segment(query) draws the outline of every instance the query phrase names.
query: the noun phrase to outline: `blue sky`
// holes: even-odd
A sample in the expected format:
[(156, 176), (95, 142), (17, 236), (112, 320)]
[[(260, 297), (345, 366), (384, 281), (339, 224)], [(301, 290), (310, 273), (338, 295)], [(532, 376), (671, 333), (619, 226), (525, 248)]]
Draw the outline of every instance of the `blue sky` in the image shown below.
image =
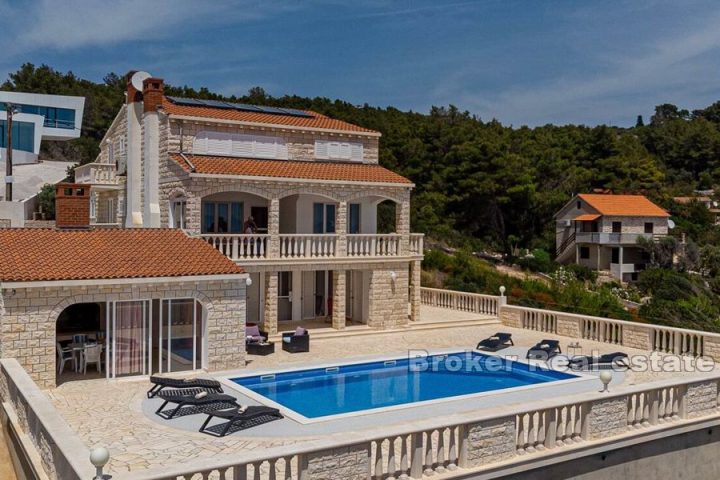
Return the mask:
[(431, 106), (453, 104), (487, 119), (495, 118), (512, 126), (569, 123), (632, 125), (638, 113), (648, 118), (656, 104), (670, 102), (690, 109), (704, 107), (720, 99), (720, 1), (585, 1), (495, 0), (473, 1), (288, 0), (204, 1), (164, 0), (62, 1), (23, 2), (0, 0), (0, 31), (5, 39), (0, 57), (0, 78), (4, 79), (24, 62), (42, 63), (98, 81), (108, 72), (124, 73), (130, 69), (144, 69), (176, 85), (204, 86), (226, 94), (241, 94), (258, 84), (274, 95), (325, 96), (360, 103), (426, 112)]

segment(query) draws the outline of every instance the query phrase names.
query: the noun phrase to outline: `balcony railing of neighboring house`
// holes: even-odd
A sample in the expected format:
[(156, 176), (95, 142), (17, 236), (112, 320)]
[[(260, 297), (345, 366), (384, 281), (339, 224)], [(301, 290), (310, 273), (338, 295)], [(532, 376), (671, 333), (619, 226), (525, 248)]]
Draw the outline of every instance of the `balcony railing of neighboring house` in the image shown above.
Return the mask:
[[(405, 236), (398, 234), (352, 234), (348, 235), (332, 234), (280, 234), (275, 238), (277, 248), (274, 252), (271, 248), (272, 236), (267, 234), (200, 234), (196, 236), (204, 240), (233, 260), (300, 259), (362, 258), (395, 257), (403, 255), (403, 241), (407, 240), (407, 255), (421, 255), (423, 250), (423, 234), (412, 234)], [(339, 245), (342, 238), (346, 239), (346, 251), (340, 251)]]
[(610, 270), (613, 276), (617, 278), (621, 278), (622, 274), (639, 272), (645, 269), (645, 264), (625, 263), (621, 264), (615, 263), (610, 263)]
[(75, 182), (79, 183), (95, 185), (113, 185), (117, 184), (117, 177), (116, 166), (113, 164), (99, 163), (89, 163), (75, 168)]
[(625, 245), (632, 245), (636, 244), (639, 238), (644, 238), (650, 240), (661, 237), (661, 235), (648, 234), (642, 233), (618, 233), (596, 232), (578, 232), (576, 235), (576, 242), (579, 243), (604, 244)]

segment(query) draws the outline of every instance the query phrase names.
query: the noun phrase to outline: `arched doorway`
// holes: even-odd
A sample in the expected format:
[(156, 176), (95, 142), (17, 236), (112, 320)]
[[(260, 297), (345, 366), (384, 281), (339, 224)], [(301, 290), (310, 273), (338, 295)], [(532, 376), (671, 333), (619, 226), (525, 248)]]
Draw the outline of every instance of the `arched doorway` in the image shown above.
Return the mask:
[[(57, 384), (72, 380), (106, 377), (111, 378), (202, 369), (206, 362), (205, 326), (206, 310), (200, 302), (193, 298), (173, 298), (85, 303), (70, 305), (58, 316), (56, 330), (56, 362)], [(84, 369), (86, 361), (96, 352), (96, 346), (101, 352), (99, 372), (96, 363)]]

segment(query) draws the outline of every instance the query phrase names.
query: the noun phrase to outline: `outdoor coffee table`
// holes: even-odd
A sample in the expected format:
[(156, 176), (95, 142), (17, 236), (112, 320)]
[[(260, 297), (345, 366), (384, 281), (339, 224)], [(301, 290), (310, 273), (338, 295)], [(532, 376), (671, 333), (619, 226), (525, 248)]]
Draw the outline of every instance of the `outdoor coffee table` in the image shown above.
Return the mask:
[(275, 349), (274, 343), (262, 343), (252, 342), (246, 344), (246, 350), (248, 354), (253, 355), (259, 355), (263, 356), (268, 355), (274, 353)]

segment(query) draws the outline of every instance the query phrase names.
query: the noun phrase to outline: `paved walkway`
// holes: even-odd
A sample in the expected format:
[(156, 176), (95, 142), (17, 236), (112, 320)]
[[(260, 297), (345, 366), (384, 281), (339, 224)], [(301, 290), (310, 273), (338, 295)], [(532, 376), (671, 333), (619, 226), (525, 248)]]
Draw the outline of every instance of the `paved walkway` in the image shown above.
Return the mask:
[[(280, 438), (262, 437), (256, 430), (250, 438), (239, 433), (223, 438), (214, 438), (195, 432), (180, 431), (172, 427), (170, 422), (160, 423), (150, 419), (143, 413), (142, 404), (148, 385), (148, 381), (121, 381), (89, 380), (66, 383), (47, 393), (64, 418), (90, 448), (103, 445), (110, 450), (112, 457), (109, 467), (114, 472), (150, 468), (220, 454), (229, 454), (284, 444), (301, 442), (312, 438)], [(249, 356), (248, 369), (266, 368), (326, 360), (348, 359), (360, 355), (400, 353), (412, 349), (473, 348), (479, 339), (490, 336), (498, 330), (498, 325), (492, 325), (400, 331), (387, 333), (339, 338), (329, 338), (311, 342), (311, 352), (290, 354), (278, 348), (275, 354), (264, 357)], [(501, 327), (512, 333), (517, 346), (530, 346), (541, 340), (545, 333)], [(670, 373), (628, 372), (624, 383), (635, 384), (675, 375)], [(585, 354), (594, 349), (604, 352), (615, 350), (614, 346), (581, 340)], [(563, 352), (573, 339), (561, 337)], [(645, 353), (637, 350), (622, 348), (631, 355)]]

